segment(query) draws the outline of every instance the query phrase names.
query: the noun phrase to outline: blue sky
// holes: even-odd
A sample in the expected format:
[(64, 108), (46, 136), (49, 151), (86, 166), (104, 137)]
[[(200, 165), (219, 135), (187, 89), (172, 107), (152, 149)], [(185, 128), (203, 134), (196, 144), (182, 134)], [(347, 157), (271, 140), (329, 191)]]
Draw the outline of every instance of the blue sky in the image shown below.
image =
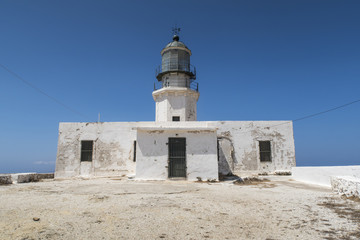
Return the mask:
[[(153, 121), (155, 117), (155, 106), (151, 94), (155, 78), (155, 69), (161, 62), (160, 50), (172, 39), (171, 28), (176, 24), (181, 27), (180, 39), (192, 50), (192, 64), (196, 66), (200, 93), (198, 105), (198, 120), (292, 120), (360, 99), (360, 1), (279, 1), (164, 1), (19, 1), (1, 0), (0, 5), (0, 63), (36, 86), (43, 91), (84, 115), (80, 116), (57, 104), (0, 68), (0, 173), (37, 171), (42, 172), (53, 171), (56, 159), (58, 122), (96, 121), (100, 111), (102, 121)], [(360, 163), (360, 102), (332, 112), (294, 123), (297, 165), (351, 165)]]

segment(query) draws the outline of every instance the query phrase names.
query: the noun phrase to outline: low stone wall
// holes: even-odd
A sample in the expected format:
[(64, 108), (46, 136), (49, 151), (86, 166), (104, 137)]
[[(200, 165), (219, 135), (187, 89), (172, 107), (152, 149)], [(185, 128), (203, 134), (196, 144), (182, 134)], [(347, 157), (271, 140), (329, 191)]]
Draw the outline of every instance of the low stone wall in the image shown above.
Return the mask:
[(0, 185), (12, 184), (12, 182), (11, 175), (9, 174), (3, 174), (1, 175), (0, 176)]
[(313, 184), (329, 187), (331, 187), (331, 182), (330, 178), (337, 176), (351, 176), (356, 178), (360, 178), (360, 166), (333, 166), (329, 167), (292, 167), (292, 175), (294, 180), (303, 182)]
[(43, 179), (53, 179), (54, 177), (54, 173), (18, 173), (16, 174), (1, 174), (0, 177), (0, 185), (5, 184), (20, 183), (37, 182)]
[(13, 184), (14, 183), (19, 183), (34, 182), (35, 178), (35, 176), (33, 176), (37, 173), (18, 173), (14, 174), (11, 174)]
[(360, 198), (360, 178), (357, 178), (349, 176), (338, 176), (336, 177), (331, 177), (331, 185), (333, 190), (341, 195), (348, 197), (353, 197)]
[(38, 180), (47, 179), (54, 179), (54, 173), (38, 173), (36, 174), (38, 179)]
[(52, 173), (27, 173), (23, 174), (14, 174), (13, 181), (14, 182), (20, 183), (37, 182), (41, 180), (42, 179), (49, 179), (54, 178), (54, 174)]

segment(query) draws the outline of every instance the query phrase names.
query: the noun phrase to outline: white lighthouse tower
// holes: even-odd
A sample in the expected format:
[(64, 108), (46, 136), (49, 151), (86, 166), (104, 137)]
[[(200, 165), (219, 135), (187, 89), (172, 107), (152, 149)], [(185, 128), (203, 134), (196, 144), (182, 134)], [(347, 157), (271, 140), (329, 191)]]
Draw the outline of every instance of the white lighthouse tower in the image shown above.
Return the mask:
[(161, 84), (161, 88), (157, 89), (154, 89), (152, 95), (156, 103), (156, 122), (179, 121), (197, 121), (197, 101), (199, 97), (198, 87), (198, 83), (194, 82), (196, 78), (196, 68), (190, 64), (190, 60), (191, 52), (184, 43), (179, 41), (178, 30), (180, 29), (176, 29), (173, 39), (161, 52), (162, 58), (162, 63), (156, 71), (156, 78)]

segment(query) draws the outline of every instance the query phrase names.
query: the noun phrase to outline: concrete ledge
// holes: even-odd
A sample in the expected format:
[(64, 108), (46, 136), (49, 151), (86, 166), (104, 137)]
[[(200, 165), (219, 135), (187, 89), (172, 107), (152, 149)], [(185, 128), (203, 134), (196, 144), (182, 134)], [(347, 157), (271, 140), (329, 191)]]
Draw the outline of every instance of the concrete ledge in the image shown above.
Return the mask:
[(353, 197), (360, 198), (360, 178), (357, 178), (349, 176), (339, 176), (335, 177), (331, 177), (331, 184), (333, 191), (334, 191), (341, 195), (348, 197)]
[(3, 185), (12, 184), (12, 179), (10, 174), (5, 175), (7, 174), (3, 175), (0, 175), (0, 185)]
[(294, 180), (303, 182), (313, 184), (329, 187), (331, 187), (331, 182), (330, 178), (337, 176), (350, 176), (360, 178), (360, 166), (344, 166), (310, 167), (292, 167), (292, 175)]

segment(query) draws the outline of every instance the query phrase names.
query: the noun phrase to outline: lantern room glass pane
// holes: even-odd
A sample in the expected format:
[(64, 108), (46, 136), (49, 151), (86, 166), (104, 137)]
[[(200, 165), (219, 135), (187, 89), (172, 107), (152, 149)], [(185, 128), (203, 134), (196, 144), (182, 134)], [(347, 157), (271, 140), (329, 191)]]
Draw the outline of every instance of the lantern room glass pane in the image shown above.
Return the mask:
[(189, 72), (190, 70), (190, 56), (188, 52), (181, 50), (176, 49), (172, 49), (165, 52), (162, 57), (162, 72), (171, 71), (184, 71)]

